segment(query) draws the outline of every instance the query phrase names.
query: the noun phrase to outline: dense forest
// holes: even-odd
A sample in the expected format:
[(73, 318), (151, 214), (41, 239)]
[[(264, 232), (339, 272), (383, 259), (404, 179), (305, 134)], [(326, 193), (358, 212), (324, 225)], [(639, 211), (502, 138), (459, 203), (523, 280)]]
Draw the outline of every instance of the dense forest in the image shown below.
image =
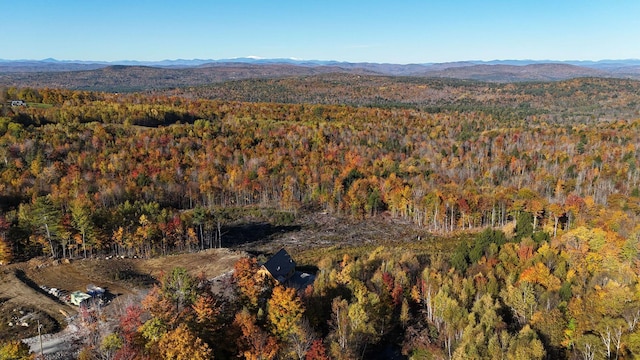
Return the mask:
[[(235, 300), (226, 304), (201, 280), (189, 278), (178, 269), (160, 283), (140, 307), (131, 307), (116, 331), (91, 347), (112, 350), (115, 358), (182, 358), (173, 351), (185, 345), (187, 354), (225, 358), (365, 358), (394, 345), (413, 358), (585, 358), (631, 358), (640, 353), (638, 270), (640, 199), (638, 83), (626, 80), (580, 79), (556, 83), (497, 84), (443, 80), (401, 80), (388, 84), (389, 78), (369, 77), (348, 87), (343, 76), (329, 87), (327, 77), (290, 80), (260, 80), (229, 83), (224, 86), (125, 94), (25, 88), (2, 88), (0, 122), (0, 261), (6, 263), (44, 255), (56, 258), (101, 255), (151, 256), (221, 246), (220, 228), (239, 210), (259, 212), (286, 224), (300, 211), (317, 210), (349, 218), (365, 219), (382, 215), (407, 222), (439, 236), (474, 233), (451, 254), (422, 254), (386, 249), (318, 260), (315, 286), (297, 292), (267, 282), (256, 276), (257, 264), (249, 259), (236, 265), (233, 284)], [(6, 100), (25, 99), (29, 106), (8, 106)], [(239, 340), (232, 344), (217, 344), (220, 335)]]
[(172, 89), (157, 92), (169, 95), (178, 95), (189, 98), (201, 98), (256, 102), (301, 103), (381, 107), (388, 108), (410, 108), (432, 113), (447, 111), (482, 112), (491, 115), (500, 120), (533, 120), (532, 116), (545, 122), (568, 123), (637, 118), (640, 114), (640, 82), (622, 79), (583, 78), (555, 82), (519, 82), (502, 84), (467, 80), (356, 75), (334, 73), (314, 76), (271, 79), (250, 79), (226, 82), (197, 87)]

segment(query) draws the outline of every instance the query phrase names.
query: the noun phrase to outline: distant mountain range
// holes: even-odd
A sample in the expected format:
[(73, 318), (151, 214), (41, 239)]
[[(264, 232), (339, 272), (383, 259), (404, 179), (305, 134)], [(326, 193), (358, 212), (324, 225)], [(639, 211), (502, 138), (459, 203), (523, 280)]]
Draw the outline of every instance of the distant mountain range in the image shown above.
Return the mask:
[(580, 77), (598, 77), (640, 79), (640, 60), (564, 61), (506, 60), (412, 64), (356, 63), (332, 61), (288, 59), (265, 59), (254, 57), (214, 60), (207, 59), (148, 61), (82, 61), (49, 59), (39, 60), (0, 60), (0, 86), (43, 86), (72, 88), (93, 90), (162, 88), (184, 86), (194, 86), (224, 81), (254, 78), (269, 78), (293, 76), (304, 76), (331, 73), (343, 73), (369, 75), (425, 77), (438, 77), (496, 82), (554, 81)]
[(286, 64), (304, 66), (336, 66), (348, 68), (358, 67), (379, 69), (383, 72), (392, 72), (398, 68), (433, 71), (456, 67), (467, 67), (477, 65), (499, 65), (522, 66), (538, 64), (563, 64), (602, 70), (610, 69), (617, 70), (624, 68), (635, 68), (640, 67), (640, 59), (585, 61), (528, 60), (502, 60), (482, 61), (478, 60), (438, 63), (403, 64), (375, 63), (364, 62), (360, 63), (345, 62), (332, 60), (305, 60), (289, 58), (275, 58), (241, 57), (242, 58), (219, 59), (183, 59), (152, 61), (123, 60), (117, 61), (58, 60), (51, 58), (40, 60), (12, 60), (0, 59), (0, 72), (23, 71), (46, 71), (57, 70), (64, 71), (93, 69), (116, 65), (163, 67), (195, 67), (212, 64), (240, 63), (249, 64)]

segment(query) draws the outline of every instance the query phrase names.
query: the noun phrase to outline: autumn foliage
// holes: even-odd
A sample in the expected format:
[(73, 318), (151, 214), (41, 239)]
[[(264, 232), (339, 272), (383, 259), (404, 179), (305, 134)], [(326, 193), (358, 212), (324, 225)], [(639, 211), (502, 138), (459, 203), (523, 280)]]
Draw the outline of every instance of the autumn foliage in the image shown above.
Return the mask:
[[(216, 88), (141, 94), (115, 94), (46, 89), (24, 93), (41, 106), (3, 110), (0, 120), (0, 262), (4, 263), (43, 255), (58, 258), (110, 255), (146, 257), (225, 246), (225, 228), (237, 213), (269, 213), (272, 221), (293, 222), (298, 211), (322, 211), (338, 217), (365, 219), (377, 217), (408, 224), (445, 242), (457, 235), (450, 251), (415, 254), (409, 248), (380, 247), (365, 253), (346, 247), (311, 265), (319, 267), (313, 287), (299, 291), (266, 281), (255, 258), (242, 259), (234, 267), (231, 296), (215, 293), (205, 279), (196, 279), (183, 268), (167, 273), (141, 303), (126, 310), (113, 337), (103, 340), (103, 352), (118, 358), (277, 358), (342, 359), (369, 358), (385, 349), (414, 358), (454, 359), (633, 358), (640, 356), (640, 227), (640, 122), (633, 104), (639, 86), (635, 82), (581, 79), (552, 84), (458, 84), (442, 80), (355, 89), (373, 99), (377, 94), (400, 93), (397, 106), (373, 106), (374, 102), (343, 104), (285, 101), (276, 103), (211, 100), (191, 95), (216, 93)], [(458, 99), (443, 107), (439, 99), (424, 99), (425, 93)], [(388, 80), (368, 78), (367, 82), (382, 85)], [(619, 108), (632, 109), (617, 117)]]
[[(0, 186), (3, 196), (3, 216), (9, 226), (0, 239), (0, 257), (20, 259), (41, 254), (60, 258), (104, 254), (148, 256), (220, 246), (229, 209), (249, 206), (289, 214), (310, 206), (344, 216), (363, 218), (386, 213), (437, 234), (506, 225), (523, 213), (530, 214), (534, 230), (543, 230), (555, 237), (582, 224), (629, 233), (640, 214), (638, 121), (630, 118), (613, 121), (576, 121), (557, 126), (553, 120), (532, 116), (516, 119), (485, 111), (422, 111), (418, 109), (216, 101), (163, 95), (85, 93), (57, 90), (40, 90), (40, 94), (52, 107), (25, 108), (2, 119), (0, 130)], [(562, 85), (573, 91), (592, 84), (570, 81)], [(519, 88), (505, 87), (504, 91), (526, 91)]]

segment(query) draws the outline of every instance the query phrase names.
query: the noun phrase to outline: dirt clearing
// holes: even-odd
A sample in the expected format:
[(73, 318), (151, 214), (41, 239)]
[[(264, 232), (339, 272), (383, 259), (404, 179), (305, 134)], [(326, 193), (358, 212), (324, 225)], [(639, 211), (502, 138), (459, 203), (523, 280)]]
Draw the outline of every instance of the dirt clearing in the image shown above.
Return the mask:
[(195, 253), (175, 255), (152, 259), (113, 258), (109, 259), (86, 259), (67, 261), (44, 259), (33, 259), (24, 263), (13, 264), (0, 269), (0, 340), (31, 337), (37, 335), (37, 320), (42, 324), (44, 333), (60, 331), (67, 325), (67, 317), (76, 315), (78, 307), (66, 304), (40, 287), (54, 288), (67, 292), (86, 291), (87, 285), (92, 284), (103, 288), (117, 298), (138, 294), (147, 290), (155, 283), (163, 272), (168, 274), (174, 267), (184, 267), (193, 277), (203, 274), (207, 278), (212, 278), (231, 270), (234, 263), (247, 253), (226, 249), (212, 249)]

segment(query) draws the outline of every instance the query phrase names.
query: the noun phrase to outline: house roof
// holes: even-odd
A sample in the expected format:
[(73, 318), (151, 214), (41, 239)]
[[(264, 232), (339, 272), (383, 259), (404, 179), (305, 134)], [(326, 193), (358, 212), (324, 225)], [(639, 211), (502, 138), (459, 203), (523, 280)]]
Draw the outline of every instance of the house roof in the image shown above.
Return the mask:
[(263, 265), (272, 276), (279, 281), (286, 280), (290, 276), (296, 265), (291, 256), (287, 253), (285, 249), (282, 249), (274, 255)]

